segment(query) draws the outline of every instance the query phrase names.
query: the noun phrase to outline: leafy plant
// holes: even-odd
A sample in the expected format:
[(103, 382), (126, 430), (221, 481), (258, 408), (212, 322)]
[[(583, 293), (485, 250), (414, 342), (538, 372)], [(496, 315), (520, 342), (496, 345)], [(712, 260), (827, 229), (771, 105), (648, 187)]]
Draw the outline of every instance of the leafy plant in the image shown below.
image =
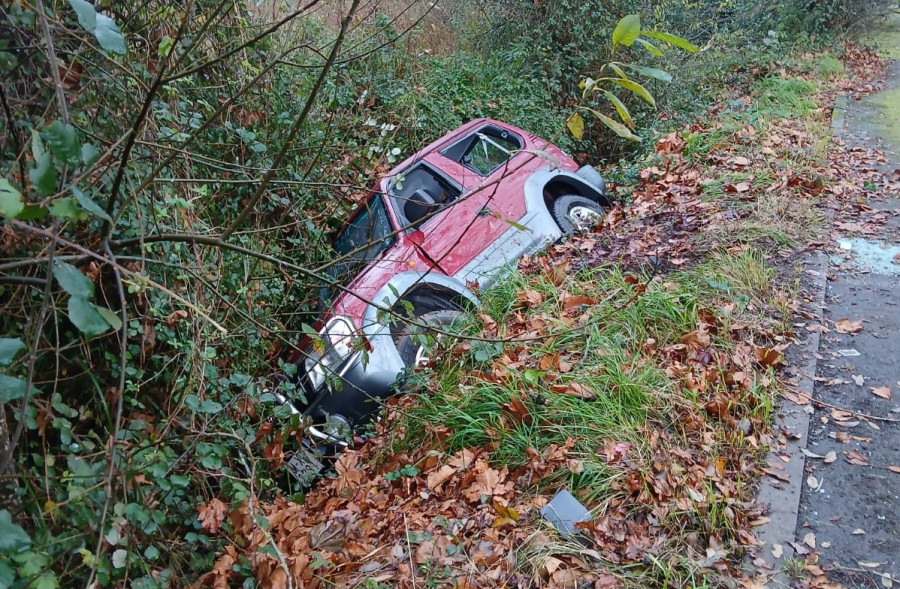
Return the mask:
[[(583, 139), (585, 125), (581, 111), (592, 114), (604, 125), (619, 136), (634, 141), (640, 141), (639, 137), (632, 132), (635, 126), (631, 112), (621, 98), (609, 88), (615, 87), (630, 92), (651, 106), (656, 108), (656, 100), (645, 86), (633, 79), (635, 75), (667, 83), (672, 80), (671, 75), (661, 69), (648, 67), (629, 62), (611, 61), (601, 67), (598, 78), (586, 78), (579, 84), (582, 91), (581, 100), (576, 111), (569, 116), (567, 125), (574, 138)], [(630, 48), (636, 44), (656, 57), (663, 57), (663, 51), (647, 38), (693, 53), (700, 51), (695, 45), (680, 37), (665, 32), (642, 30), (639, 14), (632, 14), (624, 17), (617, 24), (611, 36), (611, 54), (615, 54), (618, 47)], [(613, 107), (618, 120), (602, 112), (598, 107), (590, 106), (597, 97), (601, 97)]]

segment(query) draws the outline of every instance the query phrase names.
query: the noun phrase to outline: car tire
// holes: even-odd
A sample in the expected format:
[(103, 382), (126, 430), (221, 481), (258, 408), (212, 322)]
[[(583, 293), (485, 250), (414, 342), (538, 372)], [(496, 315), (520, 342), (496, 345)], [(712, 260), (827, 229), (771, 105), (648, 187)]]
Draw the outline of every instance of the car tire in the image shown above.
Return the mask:
[(564, 233), (571, 234), (587, 231), (601, 219), (605, 213), (603, 207), (591, 199), (578, 195), (563, 195), (553, 200), (552, 212), (553, 218)]
[(450, 324), (464, 313), (458, 310), (442, 309), (420, 315), (415, 318), (416, 324), (407, 325), (402, 331), (397, 341), (397, 348), (403, 362), (408, 367), (415, 368), (428, 359), (424, 355), (425, 350), (417, 336), (429, 333), (429, 328), (421, 325), (432, 326), (438, 330)]

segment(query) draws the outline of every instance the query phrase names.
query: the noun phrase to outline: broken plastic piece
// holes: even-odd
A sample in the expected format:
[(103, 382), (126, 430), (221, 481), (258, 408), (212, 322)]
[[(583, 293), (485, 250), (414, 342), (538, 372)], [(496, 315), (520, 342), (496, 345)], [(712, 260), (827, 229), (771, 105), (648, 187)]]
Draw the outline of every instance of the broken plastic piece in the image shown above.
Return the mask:
[(564, 536), (570, 536), (577, 532), (574, 524), (585, 521), (589, 518), (589, 510), (584, 506), (567, 490), (563, 489), (556, 494), (553, 498), (540, 512), (545, 519)]
[(843, 350), (838, 350), (838, 353), (842, 356), (848, 357), (853, 356), (860, 356), (861, 354), (855, 349), (841, 349)]

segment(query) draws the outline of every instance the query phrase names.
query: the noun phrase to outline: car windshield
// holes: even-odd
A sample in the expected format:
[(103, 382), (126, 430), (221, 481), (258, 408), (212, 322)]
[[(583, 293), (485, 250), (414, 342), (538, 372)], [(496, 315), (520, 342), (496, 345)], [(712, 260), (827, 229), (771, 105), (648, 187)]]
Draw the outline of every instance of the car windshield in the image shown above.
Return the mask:
[(320, 296), (323, 308), (329, 306), (340, 293), (340, 286), (347, 286), (363, 269), (369, 263), (395, 242), (394, 230), (391, 224), (384, 199), (380, 193), (375, 193), (357, 212), (332, 243), (332, 251), (334, 262), (326, 271), (329, 280), (321, 287)]

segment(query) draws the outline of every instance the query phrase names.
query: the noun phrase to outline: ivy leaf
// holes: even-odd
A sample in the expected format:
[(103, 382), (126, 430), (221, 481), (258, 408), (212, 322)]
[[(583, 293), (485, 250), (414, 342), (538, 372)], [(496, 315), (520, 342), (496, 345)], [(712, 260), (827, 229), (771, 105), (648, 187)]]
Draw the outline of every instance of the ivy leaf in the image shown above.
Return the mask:
[(51, 571), (42, 573), (37, 579), (31, 582), (29, 589), (59, 589), (59, 582), (55, 574)]
[(94, 286), (93, 282), (74, 266), (65, 262), (58, 260), (54, 260), (53, 275), (56, 280), (66, 293), (73, 297), (78, 297), (86, 299), (94, 296)]
[(114, 21), (110, 18), (101, 14), (97, 14), (97, 25), (94, 34), (101, 46), (107, 51), (121, 55), (127, 54), (127, 49), (124, 38)]
[(581, 140), (583, 136), (585, 125), (583, 119), (579, 113), (575, 112), (567, 119), (567, 127), (576, 139)]
[(20, 379), (6, 375), (0, 374), (0, 403), (6, 403), (20, 399), (25, 396), (26, 382)]
[(98, 305), (94, 305), (96, 310), (115, 332), (121, 330), (122, 326), (122, 322), (119, 315), (110, 309)]
[(81, 159), (83, 163), (87, 166), (91, 166), (98, 160), (100, 156), (100, 152), (96, 147), (89, 143), (84, 143), (81, 148)]
[(25, 206), (23, 198), (20, 192), (5, 178), (0, 178), (0, 215), (10, 219), (15, 218), (21, 213)]
[(73, 186), (72, 191), (75, 199), (82, 208), (87, 212), (108, 222), (112, 223), (112, 220), (108, 214), (96, 203), (77, 187)]
[(71, 198), (58, 198), (51, 203), (50, 210), (50, 214), (58, 218), (76, 220), (81, 220), (87, 217), (81, 209), (77, 207), (75, 199)]
[(166, 35), (161, 39), (157, 49), (157, 56), (162, 59), (167, 57), (174, 43), (173, 39), (168, 35)]
[(36, 166), (29, 171), (29, 178), (39, 194), (46, 196), (55, 192), (57, 184), (57, 172), (50, 152), (44, 152), (36, 161)]
[(25, 347), (25, 345), (20, 338), (0, 338), (0, 366), (9, 366), (15, 358)]
[(42, 206), (28, 204), (18, 216), (18, 220), (27, 221), (41, 219), (45, 218), (49, 213), (48, 209)]
[(126, 54), (127, 50), (124, 38), (113, 20), (105, 15), (97, 13), (93, 5), (84, 0), (68, 0), (70, 5), (76, 13), (80, 25), (88, 32), (94, 35), (104, 50), (122, 55)]
[(127, 556), (127, 551), (123, 549), (118, 549), (113, 552), (112, 557), (112, 563), (114, 568), (124, 568), (126, 564)]
[(80, 25), (89, 33), (93, 33), (96, 27), (96, 17), (97, 15), (93, 5), (84, 0), (69, 0), (70, 5), (76, 13)]
[(683, 38), (667, 33), (659, 31), (643, 31), (642, 34), (646, 37), (654, 38), (689, 52), (694, 54), (700, 50), (697, 46)]
[(31, 545), (31, 539), (24, 529), (13, 522), (9, 510), (0, 510), (0, 554), (5, 555), (16, 554)]
[(78, 133), (74, 126), (56, 120), (44, 130), (44, 135), (52, 153), (60, 160), (73, 165), (78, 164), (80, 160), (80, 149)]
[(110, 325), (106, 320), (98, 311), (98, 307), (90, 302), (85, 298), (78, 296), (70, 296), (68, 306), (68, 312), (69, 318), (76, 328), (89, 338), (100, 335), (106, 332), (110, 329)]
[(612, 43), (614, 50), (617, 45), (631, 46), (641, 32), (640, 17), (636, 14), (632, 14), (624, 17), (619, 21), (612, 35)]

